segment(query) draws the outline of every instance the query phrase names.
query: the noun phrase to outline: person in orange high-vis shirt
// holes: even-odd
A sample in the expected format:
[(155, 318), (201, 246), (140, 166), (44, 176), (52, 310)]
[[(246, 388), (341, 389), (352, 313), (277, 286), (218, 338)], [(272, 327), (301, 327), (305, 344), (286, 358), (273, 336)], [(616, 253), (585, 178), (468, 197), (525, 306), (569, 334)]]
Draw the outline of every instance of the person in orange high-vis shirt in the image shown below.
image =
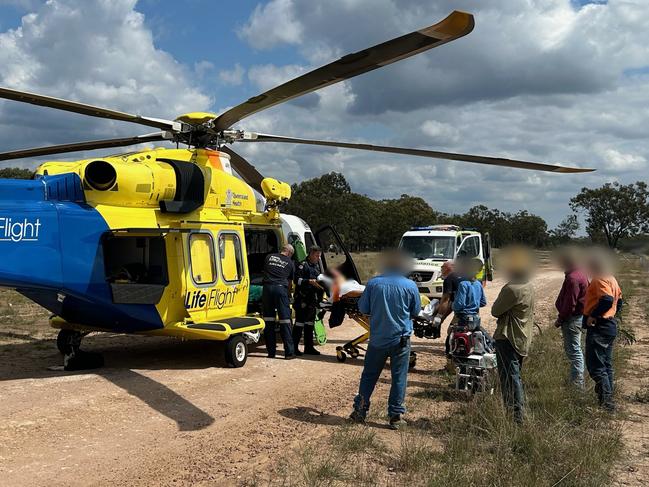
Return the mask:
[(617, 323), (616, 316), (622, 306), (622, 292), (616, 279), (612, 274), (610, 259), (601, 252), (596, 252), (589, 258), (587, 267), (591, 277), (591, 281), (586, 291), (583, 323), (586, 330), (586, 364), (589, 374), (595, 383), (595, 388), (601, 407), (610, 411), (616, 409), (613, 398), (614, 380), (614, 375), (612, 362), (614, 342), (617, 334)]

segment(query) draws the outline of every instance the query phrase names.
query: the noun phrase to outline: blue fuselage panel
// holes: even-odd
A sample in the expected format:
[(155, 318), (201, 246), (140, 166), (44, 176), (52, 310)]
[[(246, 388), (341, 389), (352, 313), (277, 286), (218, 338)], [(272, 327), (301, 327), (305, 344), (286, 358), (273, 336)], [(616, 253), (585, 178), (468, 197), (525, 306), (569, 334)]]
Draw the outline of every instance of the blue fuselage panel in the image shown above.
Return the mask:
[[(155, 305), (125, 304), (113, 304), (111, 289), (106, 280), (101, 241), (110, 229), (98, 211), (78, 199), (78, 193), (65, 186), (77, 187), (69, 181), (62, 181), (60, 177), (51, 177), (52, 182), (64, 189), (58, 190), (46, 178), (29, 181), (0, 180), (0, 286), (13, 288), (69, 322), (123, 332), (135, 332), (156, 329), (163, 326)], [(56, 199), (63, 190), (68, 201)], [(76, 178), (79, 186), (78, 176), (71, 174), (67, 177)]]

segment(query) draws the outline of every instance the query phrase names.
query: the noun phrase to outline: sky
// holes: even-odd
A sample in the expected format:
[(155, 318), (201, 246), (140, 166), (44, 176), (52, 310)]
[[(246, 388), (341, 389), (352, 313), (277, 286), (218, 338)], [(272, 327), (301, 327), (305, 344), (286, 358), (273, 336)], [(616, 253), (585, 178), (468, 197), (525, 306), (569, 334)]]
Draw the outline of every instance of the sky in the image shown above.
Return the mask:
[[(279, 144), (240, 144), (233, 147), (265, 174), (292, 183), (333, 171), (343, 172), (355, 191), (376, 198), (396, 198), (405, 193), (422, 197), (438, 210), (455, 214), (479, 203), (506, 211), (526, 210), (543, 216), (553, 227), (569, 212), (568, 201), (584, 186), (595, 187), (609, 181), (631, 182), (645, 179), (649, 163), (649, 0), (584, 1), (580, 0), (313, 0), (224, 1), (220, 0), (0, 0), (0, 85), (171, 120), (183, 112), (208, 110), (218, 113), (291, 78), (345, 55), (435, 23), (457, 8), (475, 14), (476, 29), (464, 38), (247, 118), (238, 125), (247, 130), (284, 135), (432, 149), (597, 168), (596, 173), (573, 175), (550, 174), (360, 151)], [(6, 101), (0, 103), (0, 151), (151, 132), (150, 128), (102, 120)], [(39, 160), (20, 160), (10, 164), (34, 168)], [(83, 158), (82, 153), (61, 159)]]

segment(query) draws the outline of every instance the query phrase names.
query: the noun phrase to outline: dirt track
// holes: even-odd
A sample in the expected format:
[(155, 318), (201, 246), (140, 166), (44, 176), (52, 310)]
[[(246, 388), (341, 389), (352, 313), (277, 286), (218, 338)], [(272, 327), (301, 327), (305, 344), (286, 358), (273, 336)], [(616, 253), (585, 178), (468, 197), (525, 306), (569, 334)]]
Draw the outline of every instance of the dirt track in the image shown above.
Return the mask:
[[(176, 341), (169, 339), (100, 335), (87, 337), (84, 348), (104, 352), (106, 367), (95, 373), (71, 373), (47, 371), (47, 367), (62, 362), (52, 339), (54, 335), (43, 322), (41, 330), (27, 335), (4, 328), (0, 334), (0, 418), (0, 482), (4, 485), (207, 485), (238, 484), (256, 472), (262, 476), (305, 437), (325, 434), (329, 424), (339, 424), (348, 413), (360, 372), (361, 361), (348, 359), (343, 365), (335, 360), (334, 347), (361, 331), (353, 322), (331, 331), (321, 358), (289, 361), (265, 359), (264, 348), (254, 349), (244, 369), (227, 369), (219, 358), (220, 350), (210, 343)], [(411, 392), (418, 387), (417, 373), (425, 373), (444, 364), (442, 341), (416, 340), (412, 343), (420, 355), (419, 371), (412, 374), (409, 386)], [(563, 275), (546, 269), (537, 278), (537, 317), (547, 319)], [(374, 407), (383, 409), (388, 385), (381, 383), (378, 389)], [(502, 283), (494, 282), (487, 290), (490, 303), (494, 299)], [(486, 327), (493, 329), (493, 319), (488, 318)]]

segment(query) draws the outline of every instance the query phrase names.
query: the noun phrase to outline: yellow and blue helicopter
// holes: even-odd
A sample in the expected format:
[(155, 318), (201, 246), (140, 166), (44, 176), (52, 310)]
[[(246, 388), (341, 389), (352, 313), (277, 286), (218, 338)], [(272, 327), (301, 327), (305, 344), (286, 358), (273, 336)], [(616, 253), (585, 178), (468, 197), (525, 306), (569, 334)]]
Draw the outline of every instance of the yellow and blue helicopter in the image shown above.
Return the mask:
[[(34, 180), (0, 180), (0, 286), (12, 288), (52, 312), (51, 325), (60, 329), (57, 344), (64, 355), (78, 351), (82, 337), (95, 330), (226, 341), (225, 354), (228, 365), (237, 367), (245, 364), (248, 344), (257, 341), (264, 324), (250, 299), (251, 289), (260, 284), (264, 258), (287, 242), (319, 243), (328, 248), (337, 237), (332, 228), (314, 235), (300, 218), (279, 214), (280, 204), (290, 198), (290, 185), (263, 176), (248, 162), (228, 146), (234, 143), (275, 142), (349, 148), (563, 173), (588, 171), (583, 169), (497, 158), (415, 149), (287, 137), (236, 130), (231, 127), (248, 116), (297, 97), (434, 48), (468, 34), (475, 24), (472, 15), (455, 11), (439, 23), (349, 55), (282, 84), (218, 115), (209, 113), (188, 113), (172, 121), (130, 114), (66, 100), (0, 87), (0, 98), (86, 115), (154, 127), (158, 132), (137, 136), (68, 144), (0, 153), (0, 161), (165, 141), (176, 143), (176, 148), (157, 148), (71, 162), (45, 162), (38, 167)], [(360, 281), (350, 256), (346, 253), (342, 272)], [(264, 195), (261, 207), (257, 195)]]

